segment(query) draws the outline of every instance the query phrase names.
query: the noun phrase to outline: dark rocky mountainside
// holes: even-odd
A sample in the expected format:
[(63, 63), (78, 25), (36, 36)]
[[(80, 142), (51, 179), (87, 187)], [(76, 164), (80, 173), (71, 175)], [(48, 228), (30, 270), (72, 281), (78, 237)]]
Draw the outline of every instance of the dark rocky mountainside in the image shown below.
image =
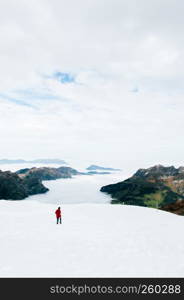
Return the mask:
[(105, 186), (101, 188), (101, 191), (110, 194), (112, 197), (112, 203), (123, 203), (133, 205), (137, 205), (150, 207), (154, 207), (162, 209), (176, 213), (184, 214), (184, 167), (177, 168), (173, 167), (165, 167), (161, 165), (159, 165), (146, 169), (139, 169), (133, 176), (128, 179), (118, 183)]
[(49, 189), (44, 186), (42, 182), (44, 180), (53, 180), (61, 178), (70, 178), (74, 175), (81, 174), (77, 171), (69, 167), (63, 167), (55, 168), (43, 167), (41, 168), (30, 168), (32, 169), (26, 168), (22, 169), (14, 173), (9, 171), (0, 171), (0, 199), (11, 200), (20, 200), (32, 195), (43, 193), (47, 192)]
[(28, 169), (29, 168), (22, 169), (16, 172), (21, 178), (23, 178), (28, 177), (26, 178), (32, 177), (36, 178), (40, 180), (53, 180), (63, 178), (71, 178), (73, 174), (74, 175), (77, 175), (81, 173), (78, 171), (69, 167), (63, 167), (55, 168), (45, 167), (35, 168), (36, 167)]
[(174, 176), (180, 173), (179, 171), (180, 169), (179, 167), (178, 169), (173, 166), (165, 167), (161, 165), (157, 165), (152, 167), (151, 167), (147, 169), (140, 169), (132, 176), (136, 177), (140, 177), (143, 178), (147, 177), (152, 177), (159, 178), (165, 176)]
[(8, 171), (2, 172), (4, 171), (0, 171), (0, 199), (11, 200), (20, 200), (25, 198), (31, 195), (48, 192), (48, 190), (42, 183), (39, 179), (33, 178), (19, 178), (18, 174)]
[(177, 193), (182, 196), (184, 196), (184, 167), (175, 168), (174, 166), (166, 167), (165, 167), (161, 165), (159, 165), (146, 169), (140, 169), (132, 176), (135, 178), (140, 178), (145, 179), (150, 182), (155, 182), (155, 183), (159, 182), (167, 186), (173, 191)]
[(161, 209), (166, 211), (174, 213), (180, 215), (184, 215), (184, 200), (179, 200), (173, 203), (171, 203), (162, 207)]

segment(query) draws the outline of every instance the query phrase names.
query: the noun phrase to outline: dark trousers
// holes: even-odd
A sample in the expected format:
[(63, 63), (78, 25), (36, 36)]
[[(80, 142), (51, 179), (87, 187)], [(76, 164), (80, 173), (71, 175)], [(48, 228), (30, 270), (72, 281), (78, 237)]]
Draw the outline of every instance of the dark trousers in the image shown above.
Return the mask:
[(57, 225), (58, 223), (62, 224), (62, 222), (61, 217), (58, 217), (57, 220)]

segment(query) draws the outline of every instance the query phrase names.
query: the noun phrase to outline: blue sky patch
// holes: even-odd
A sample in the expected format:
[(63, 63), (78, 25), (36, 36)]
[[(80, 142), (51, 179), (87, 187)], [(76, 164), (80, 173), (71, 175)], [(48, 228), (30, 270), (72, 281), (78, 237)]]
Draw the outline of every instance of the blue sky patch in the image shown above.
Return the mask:
[(70, 73), (56, 72), (55, 72), (53, 77), (59, 81), (60, 82), (64, 84), (66, 83), (70, 83), (75, 81), (75, 77)]

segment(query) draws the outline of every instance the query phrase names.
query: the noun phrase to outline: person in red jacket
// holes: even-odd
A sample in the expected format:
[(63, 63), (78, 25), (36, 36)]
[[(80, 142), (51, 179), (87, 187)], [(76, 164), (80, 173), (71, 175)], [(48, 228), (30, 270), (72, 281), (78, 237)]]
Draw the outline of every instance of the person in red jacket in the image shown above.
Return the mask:
[(61, 224), (62, 223), (61, 216), (61, 210), (59, 206), (58, 208), (55, 212), (57, 221), (57, 225), (59, 222)]

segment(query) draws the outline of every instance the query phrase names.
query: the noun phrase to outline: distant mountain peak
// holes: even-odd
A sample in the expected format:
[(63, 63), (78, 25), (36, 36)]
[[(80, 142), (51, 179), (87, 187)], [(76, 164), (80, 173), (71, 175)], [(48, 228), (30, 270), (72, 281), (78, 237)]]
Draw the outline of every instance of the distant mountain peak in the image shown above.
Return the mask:
[(140, 169), (132, 176), (137, 177), (143, 177), (141, 178), (152, 176), (156, 177), (169, 176), (174, 176), (180, 173), (184, 172), (184, 168), (182, 167), (178, 168), (178, 169), (173, 166), (164, 167), (164, 166), (159, 164), (157, 165), (156, 165), (146, 169)]
[(96, 165), (91, 165), (87, 168), (86, 169), (91, 171), (98, 170), (113, 171), (120, 171), (120, 169), (116, 169), (108, 167), (103, 167)]
[(32, 163), (37, 163), (54, 164), (63, 164), (67, 165), (67, 164), (64, 160), (58, 159), (54, 159), (56, 158), (51, 159), (45, 158), (47, 159), (39, 159), (31, 160), (15, 159), (0, 159), (0, 164), (15, 164)]

